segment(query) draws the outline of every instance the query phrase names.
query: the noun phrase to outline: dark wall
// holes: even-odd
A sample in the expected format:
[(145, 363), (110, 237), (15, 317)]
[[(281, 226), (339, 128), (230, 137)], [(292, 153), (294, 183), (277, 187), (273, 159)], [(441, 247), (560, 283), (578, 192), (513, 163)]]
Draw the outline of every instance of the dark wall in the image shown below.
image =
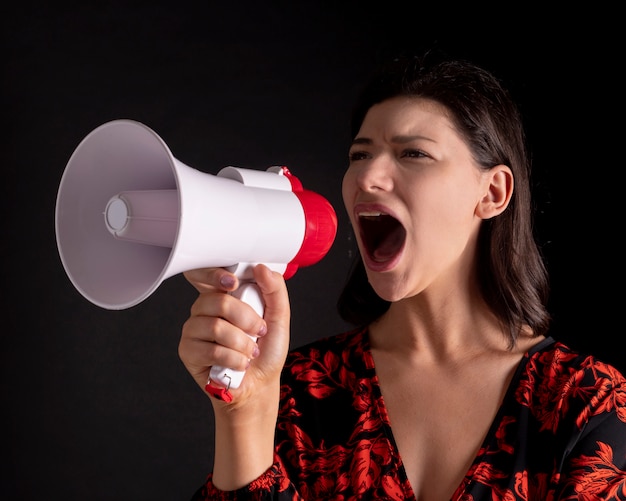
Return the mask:
[(536, 168), (537, 230), (553, 279), (554, 335), (576, 347), (589, 350), (626, 371), (625, 355), (616, 348), (622, 293), (623, 263), (620, 247), (623, 212), (618, 176), (622, 154), (609, 138), (615, 123), (618, 69), (610, 62), (620, 55), (609, 24), (614, 13), (569, 13), (554, 19), (530, 12), (498, 17), (500, 13), (430, 12), (385, 2), (385, 7), (366, 8), (357, 2), (280, 2), (261, 8), (261, 2), (151, 2), (82, 2), (23, 2), (21, 7), (2, 7), (3, 222), (2, 259), (3, 318), (1, 380), (4, 427), (1, 491), (5, 499), (185, 500), (202, 482), (212, 463), (212, 418), (210, 404), (186, 372), (177, 355), (179, 335), (195, 293), (180, 275), (170, 278), (142, 304), (124, 311), (104, 311), (85, 300), (71, 285), (61, 265), (55, 241), (54, 208), (59, 181), (70, 155), (85, 135), (100, 124), (116, 118), (133, 118), (155, 129), (181, 162), (213, 175), (225, 165), (264, 169), (272, 164), (287, 164), (306, 187), (325, 195), (338, 210), (338, 237), (328, 256), (313, 268), (303, 269), (288, 282), (293, 303), (293, 346), (344, 329), (334, 305), (355, 249), (341, 201), (340, 184), (347, 157), (349, 112), (356, 92), (376, 60), (397, 47), (418, 48), (436, 44), (488, 66), (509, 83), (526, 117)]

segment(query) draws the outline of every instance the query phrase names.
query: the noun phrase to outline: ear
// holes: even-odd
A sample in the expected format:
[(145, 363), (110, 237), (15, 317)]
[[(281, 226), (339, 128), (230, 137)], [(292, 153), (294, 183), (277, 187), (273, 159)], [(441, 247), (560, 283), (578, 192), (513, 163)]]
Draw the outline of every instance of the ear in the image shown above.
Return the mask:
[(485, 182), (486, 192), (480, 200), (476, 208), (476, 215), (483, 219), (489, 219), (498, 215), (504, 211), (510, 202), (514, 187), (514, 179), (511, 169), (505, 165), (498, 165), (486, 172)]

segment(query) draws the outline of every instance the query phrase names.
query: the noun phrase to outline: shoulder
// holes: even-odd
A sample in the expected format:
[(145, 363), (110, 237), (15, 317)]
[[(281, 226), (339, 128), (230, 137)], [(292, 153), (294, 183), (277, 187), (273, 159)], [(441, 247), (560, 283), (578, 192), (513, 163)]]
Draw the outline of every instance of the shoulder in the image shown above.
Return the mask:
[(342, 381), (344, 385), (349, 380), (372, 377), (374, 368), (369, 345), (369, 338), (367, 328), (359, 328), (316, 340), (290, 351), (283, 370), (283, 383), (291, 384), (302, 383), (306, 380), (309, 384), (323, 380)]
[(309, 343), (291, 350), (288, 356), (288, 360), (306, 357), (314, 357), (312, 358), (322, 357), (327, 353), (334, 353), (339, 354), (344, 352), (369, 350), (369, 338), (367, 328), (357, 328), (345, 332), (321, 338)]
[(585, 420), (594, 415), (609, 413), (616, 414), (620, 420), (626, 422), (626, 380), (623, 374), (613, 366), (598, 359), (591, 354), (577, 351), (562, 343), (548, 338), (526, 354), (518, 382), (516, 399), (522, 404), (535, 409), (551, 410), (558, 414), (568, 413), (577, 415), (579, 420)]
[(576, 351), (564, 343), (548, 338), (534, 348), (527, 354), (526, 373), (529, 377), (539, 377), (543, 383), (559, 384), (578, 384), (603, 385), (609, 382), (614, 386), (623, 387), (626, 382), (624, 375), (616, 368), (598, 359), (592, 354)]

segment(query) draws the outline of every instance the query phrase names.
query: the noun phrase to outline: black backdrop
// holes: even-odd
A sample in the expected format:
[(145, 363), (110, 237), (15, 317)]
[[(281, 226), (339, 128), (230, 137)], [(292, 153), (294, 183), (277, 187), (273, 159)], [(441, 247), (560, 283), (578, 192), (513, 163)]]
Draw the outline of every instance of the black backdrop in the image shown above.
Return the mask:
[(294, 306), (292, 346), (344, 329), (334, 305), (355, 250), (339, 193), (349, 139), (348, 119), (354, 95), (375, 62), (398, 47), (421, 48), (436, 43), (454, 55), (468, 57), (491, 68), (511, 86), (526, 118), (536, 168), (537, 230), (553, 279), (554, 335), (576, 347), (590, 350), (625, 371), (626, 359), (617, 346), (622, 329), (617, 327), (622, 300), (623, 253), (620, 249), (623, 211), (618, 183), (622, 154), (611, 130), (624, 131), (613, 83), (618, 76), (619, 45), (612, 39), (611, 12), (559, 12), (550, 20), (540, 11), (443, 12), (385, 2), (384, 7), (353, 2), (187, 2), (24, 2), (18, 7), (2, 7), (2, 118), (3, 126), (2, 349), (3, 461), (0, 486), (2, 499), (185, 500), (202, 482), (212, 463), (212, 417), (209, 403), (184, 369), (177, 356), (179, 333), (195, 294), (179, 275), (166, 280), (154, 295), (133, 309), (111, 312), (94, 307), (73, 289), (60, 264), (54, 235), (54, 208), (58, 184), (70, 154), (88, 132), (110, 119), (131, 118), (146, 123), (160, 134), (179, 161), (213, 175), (225, 165), (264, 169), (273, 164), (287, 164), (307, 187), (328, 197), (340, 217), (337, 240), (327, 257), (313, 268), (304, 269), (288, 282)]

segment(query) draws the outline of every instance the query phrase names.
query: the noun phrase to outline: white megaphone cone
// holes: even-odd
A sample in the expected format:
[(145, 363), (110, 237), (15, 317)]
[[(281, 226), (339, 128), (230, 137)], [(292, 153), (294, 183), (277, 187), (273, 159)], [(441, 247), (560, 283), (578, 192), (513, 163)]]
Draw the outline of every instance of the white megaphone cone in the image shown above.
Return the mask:
[[(103, 308), (117, 310), (134, 306), (152, 294), (165, 279), (184, 271), (205, 267), (227, 267), (242, 279), (251, 281), (251, 265), (262, 263), (290, 278), (299, 267), (314, 264), (324, 257), (334, 241), (337, 227), (336, 214), (329, 202), (318, 194), (303, 189), (299, 180), (285, 167), (272, 167), (265, 171), (226, 167), (215, 176), (188, 167), (175, 158), (163, 140), (147, 126), (131, 120), (116, 120), (100, 126), (83, 139), (72, 155), (63, 174), (57, 197), (55, 220), (58, 250), (65, 270), (76, 289), (91, 302)], [(214, 366), (210, 379), (226, 387), (237, 387), (244, 374)], [(263, 314), (263, 304), (255, 285), (243, 285), (236, 294)]]

